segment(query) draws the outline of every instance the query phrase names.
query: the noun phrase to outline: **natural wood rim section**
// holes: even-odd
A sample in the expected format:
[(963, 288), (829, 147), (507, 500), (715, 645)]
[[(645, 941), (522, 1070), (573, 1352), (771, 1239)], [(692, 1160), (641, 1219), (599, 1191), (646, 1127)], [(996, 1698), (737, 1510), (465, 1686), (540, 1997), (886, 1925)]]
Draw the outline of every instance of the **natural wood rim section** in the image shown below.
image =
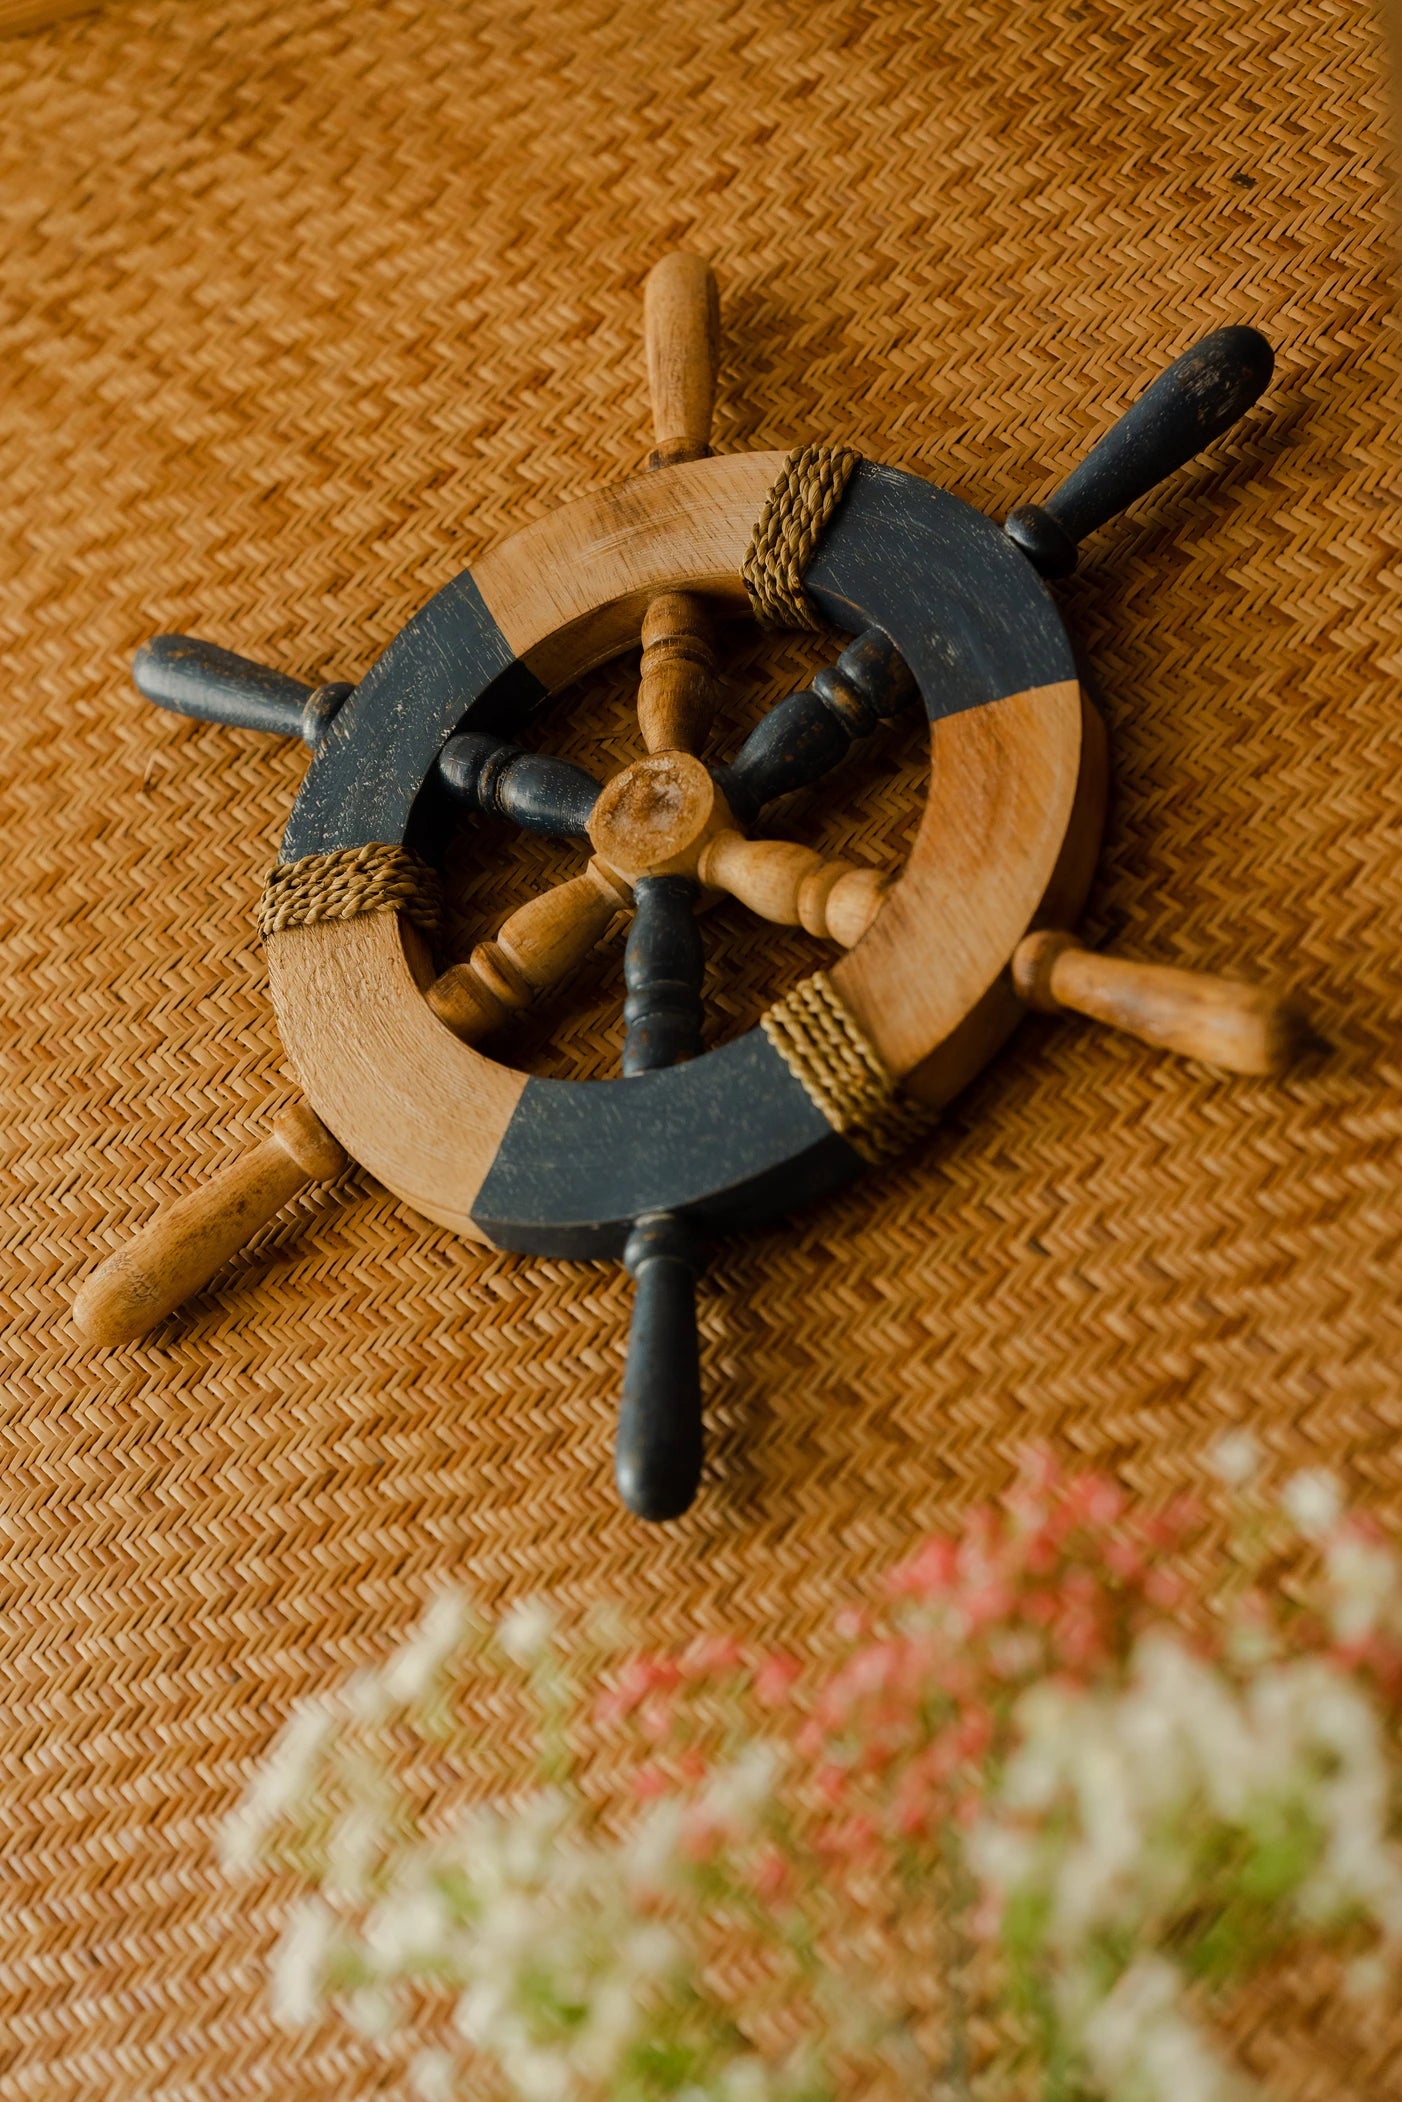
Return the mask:
[(431, 1220), (472, 1238), (484, 1239), (472, 1221), (471, 1210), (528, 1078), (463, 1044), (430, 1010), (422, 990), (433, 974), (417, 934), (392, 914), (286, 929), (270, 939), (267, 948), (272, 993), (283, 1041), (309, 1100), (349, 1153), (400, 1199)]
[[(932, 730), (932, 790), (906, 867), (864, 939), (832, 969), (833, 981), (891, 1070), (935, 1098), (951, 1092), (937, 1053), (954, 1037), (964, 1078), (1003, 1040), (1012, 1013), (997, 984), (1066, 858), (1082, 758), (1082, 701), (1077, 683), (1066, 680), (946, 718)], [(268, 943), (272, 990), (283, 1040), (310, 1102), (348, 1151), (401, 1199), (436, 1222), (480, 1239), (470, 1214), (527, 1079), (455, 1038), (422, 997), (431, 974), (416, 938), (389, 915), (287, 930)], [(637, 641), (645, 606), (661, 591), (684, 588), (744, 605), (740, 568), (755, 518), (784, 454), (749, 454), (681, 466), (591, 496), (523, 529), (477, 565), (473, 577), (511, 647), (552, 691)], [(1095, 846), (1072, 857), (1089, 875)]]
[(931, 732), (931, 774), (924, 814), (904, 870), (861, 942), (830, 968), (831, 980), (894, 1076), (904, 1079), (967, 1017), (1006, 964), (1053, 880), (1070, 824), (1081, 764), (1082, 704), (1078, 682), (1066, 681), (1020, 693), (935, 723)]
[(728, 604), (738, 614), (749, 609), (740, 571), (760, 509), (788, 453), (767, 452), (728, 455), (672, 467), (593, 493), (521, 529), (474, 564), (473, 576), (484, 601), (516, 656), (553, 692), (639, 642), (643, 615), (655, 595), (680, 589)]

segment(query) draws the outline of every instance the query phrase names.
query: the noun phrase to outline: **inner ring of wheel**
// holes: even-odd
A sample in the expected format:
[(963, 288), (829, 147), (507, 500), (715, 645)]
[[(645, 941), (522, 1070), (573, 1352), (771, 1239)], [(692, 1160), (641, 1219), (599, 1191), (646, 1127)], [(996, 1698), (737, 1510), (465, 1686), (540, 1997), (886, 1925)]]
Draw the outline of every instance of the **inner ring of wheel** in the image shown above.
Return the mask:
[[(382, 916), (285, 930), (268, 942), (273, 994), (284, 1042), (312, 1105), (350, 1152), (407, 1204), (443, 1224), (499, 1246), (564, 1255), (616, 1255), (633, 1218), (650, 1211), (679, 1210), (713, 1226), (738, 1226), (844, 1181), (862, 1167), (758, 1029), (688, 1064), (615, 1082), (529, 1079), (454, 1038), (422, 999), (425, 966), (412, 931)], [(1083, 853), (1066, 860), (1083, 760), (1083, 707), (1066, 632), (1039, 578), (997, 527), (963, 502), (910, 474), (863, 462), (804, 577), (822, 615), (849, 632), (875, 624), (891, 635), (915, 677), (932, 727), (930, 796), (906, 868), (862, 942), (829, 969), (834, 986), (895, 1077), (927, 1100), (944, 1100), (999, 1044), (1017, 1017), (999, 974), (1051, 889), (1082, 891), (1089, 872)], [(784, 454), (733, 455), (674, 467), (583, 499), (524, 529), (443, 588), (401, 631), (344, 705), (309, 770), (282, 845), (284, 861), (372, 842), (413, 840), (424, 787), (446, 737), (467, 726), (511, 733), (550, 695), (637, 641), (643, 610), (656, 593), (686, 588), (739, 610), (746, 604), (740, 566)]]

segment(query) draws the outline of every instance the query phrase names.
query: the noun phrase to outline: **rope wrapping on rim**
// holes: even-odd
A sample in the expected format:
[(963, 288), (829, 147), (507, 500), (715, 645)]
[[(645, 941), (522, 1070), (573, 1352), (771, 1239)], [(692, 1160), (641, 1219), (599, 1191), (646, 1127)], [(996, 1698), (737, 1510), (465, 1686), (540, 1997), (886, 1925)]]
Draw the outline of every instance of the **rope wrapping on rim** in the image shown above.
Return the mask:
[(258, 906), (257, 925), (261, 940), (289, 928), (390, 912), (399, 913), (429, 936), (437, 930), (443, 912), (440, 876), (410, 849), (387, 844), (375, 843), (305, 857), (291, 864), (277, 863), (266, 879)]
[(827, 1123), (871, 1165), (903, 1151), (938, 1122), (937, 1110), (901, 1093), (876, 1051), (822, 969), (792, 989), (762, 1016), (760, 1027)]
[(792, 451), (767, 495), (741, 570), (756, 621), (765, 627), (820, 629), (824, 624), (803, 588), (803, 578), (823, 533), (841, 501), (861, 455), (848, 446), (812, 443)]

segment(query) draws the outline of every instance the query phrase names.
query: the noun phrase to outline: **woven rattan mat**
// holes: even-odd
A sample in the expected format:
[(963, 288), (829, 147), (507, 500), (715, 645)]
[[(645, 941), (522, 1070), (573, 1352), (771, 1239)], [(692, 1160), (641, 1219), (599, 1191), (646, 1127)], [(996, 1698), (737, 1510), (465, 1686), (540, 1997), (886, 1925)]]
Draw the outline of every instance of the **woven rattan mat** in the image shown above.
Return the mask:
[[(1215, 1430), (1249, 1419), (1282, 1460), (1342, 1463), (1356, 1492), (1402, 1517), (1398, 1025), (1402, 1018), (1396, 475), (1398, 402), (1379, 34), (1360, 0), (935, 0), (138, 0), (0, 48), (0, 634), (4, 673), (4, 1456), (0, 1482), (4, 2097), (347, 2097), (380, 2078), (332, 2035), (289, 2045), (265, 2020), (260, 1969), (274, 1911), (219, 1884), (211, 1828), (295, 1696), (364, 1660), (449, 1572), (494, 1604), (546, 1587), (572, 1606), (615, 1593), (660, 1637), (719, 1621), (794, 1646), (821, 1639), (837, 1598), (966, 1501), (1000, 1486), (1029, 1437), (1107, 1466), (1151, 1497), (1189, 1483)], [(714, 1453), (697, 1511), (659, 1537), (619, 1515), (607, 1466), (628, 1293), (617, 1269), (500, 1258), (459, 1244), (358, 1184), (307, 1204), (142, 1349), (88, 1352), (66, 1324), (71, 1289), (119, 1232), (247, 1139), (289, 1094), (251, 914), (303, 764), (292, 750), (156, 714), (128, 686), (131, 650), (159, 627), (189, 628), (305, 675), (354, 676), (432, 588), (508, 529), (637, 466), (647, 443), (639, 333), (642, 274), (679, 240), (715, 257), (727, 315), (719, 448), (833, 436), (935, 477), (995, 513), (1047, 486), (1149, 372), (1213, 324), (1256, 321), (1281, 352), (1269, 401), (1235, 439), (1099, 539), (1063, 599), (1094, 660), (1113, 734), (1117, 792), (1091, 929), (1130, 953), (1304, 988), (1334, 1055), (1284, 1086), (1219, 1080), (1082, 1025), (1033, 1024), (917, 1158), (792, 1224), (718, 1250), (702, 1298)], [(914, 742), (793, 822), (872, 859), (895, 858), (921, 777)], [(723, 906), (708, 921), (716, 1027), (733, 1030), (815, 959)], [(619, 1043), (616, 952), (516, 1048), (539, 1071), (607, 1072)], [(739, 641), (725, 709), (733, 733), (816, 659), (804, 646)], [(630, 754), (623, 672), (554, 711), (560, 750)], [(459, 883), (465, 929), (564, 865), (500, 837), (500, 871)], [(1295, 2093), (1342, 2093), (1297, 2034), (1287, 2054), (1266, 2023), (1251, 2048)], [(503, 1723), (484, 1719), (484, 1767), (510, 1765)]]

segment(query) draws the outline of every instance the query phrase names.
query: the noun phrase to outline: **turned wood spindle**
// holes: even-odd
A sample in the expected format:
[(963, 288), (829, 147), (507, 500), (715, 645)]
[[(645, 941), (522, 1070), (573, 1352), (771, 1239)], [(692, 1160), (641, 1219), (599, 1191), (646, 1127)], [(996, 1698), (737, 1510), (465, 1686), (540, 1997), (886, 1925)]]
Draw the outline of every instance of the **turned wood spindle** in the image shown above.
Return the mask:
[[(647, 464), (650, 471), (709, 456), (719, 335), (718, 291), (713, 273), (701, 257), (677, 251), (663, 258), (650, 272), (644, 290), (644, 328), (655, 443)], [(704, 604), (694, 594), (676, 591), (659, 595), (650, 602), (641, 627), (643, 650), (637, 706), (640, 727), (646, 751), (680, 750), (694, 752), (703, 743), (712, 710), (715, 667)]]
[(79, 1291), (72, 1308), (77, 1325), (90, 1342), (108, 1347), (129, 1342), (145, 1333), (208, 1283), (214, 1272), (308, 1184), (333, 1179), (348, 1164), (346, 1154), (309, 1107), (292, 1106), (275, 1120), (267, 1139), (214, 1176), (209, 1183), (173, 1203), (100, 1266)]
[(834, 860), (796, 843), (746, 837), (733, 827), (731, 813), (715, 777), (692, 755), (671, 751), (641, 759), (605, 786), (590, 818), (590, 835), (599, 859), (635, 886), (644, 877), (692, 877), (708, 888), (725, 890), (761, 916), (779, 924), (803, 926), (809, 933), (852, 947), (870, 927), (884, 895), (887, 879), (877, 871)]
[(650, 753), (671, 750), (693, 752), (704, 742), (713, 707), (715, 664), (708, 619), (701, 601), (692, 594), (676, 592), (653, 597), (644, 616), (641, 633), (642, 654), (637, 702), (638, 719), (645, 748)]
[(703, 1014), (700, 992), (704, 958), (694, 913), (698, 885), (684, 876), (644, 876), (634, 883), (634, 915), (625, 952), (625, 979), (623, 1076), (628, 1077), (669, 1066), (700, 1055)]
[(878, 628), (869, 628), (850, 641), (834, 664), (815, 673), (811, 687), (785, 697), (761, 718), (730, 765), (716, 769), (716, 779), (739, 824), (749, 826), (768, 802), (819, 780), (845, 757), (855, 742), (867, 736), (917, 696), (916, 683), (890, 637)]
[(640, 1216), (629, 1235), (622, 1258), (635, 1287), (615, 1448), (615, 1479), (623, 1502), (636, 1515), (655, 1524), (679, 1517), (694, 1500), (704, 1460), (704, 1436), (695, 1292), (702, 1257), (698, 1239), (685, 1220), (673, 1212)]
[(647, 463), (650, 470), (708, 457), (719, 345), (719, 300), (715, 275), (702, 257), (686, 251), (675, 251), (662, 258), (649, 273), (644, 286), (644, 334), (655, 442)]
[(1048, 930), (1026, 936), (1012, 958), (1012, 979), (1018, 995), (1027, 1005), (1044, 1012), (1072, 1011), (1133, 1035), (1147, 1043), (1228, 1071), (1251, 1075), (1277, 1074), (1292, 1062), (1308, 1033), (1302, 1017), (1288, 1003), (1261, 988), (1179, 968), (1134, 963), (1085, 949), (1067, 932)]
[(810, 934), (851, 948), (863, 937), (880, 908), (888, 881), (881, 872), (826, 857), (797, 843), (751, 839), (727, 829), (709, 841), (701, 852), (697, 871), (703, 884), (726, 891), (761, 917), (780, 925), (800, 925)]
[(477, 811), (508, 820), (525, 830), (556, 838), (587, 839), (589, 820), (601, 786), (586, 770), (570, 762), (527, 751), (487, 732), (462, 732), (449, 739), (439, 756), (438, 775), (455, 797)]
[(630, 886), (595, 857), (580, 876), (555, 887), (512, 912), (492, 939), (476, 946), (467, 962), (452, 966), (433, 982), (425, 994), (435, 1013), (463, 1040), (473, 1044), (560, 981), (594, 947), (618, 912), (630, 904)]

